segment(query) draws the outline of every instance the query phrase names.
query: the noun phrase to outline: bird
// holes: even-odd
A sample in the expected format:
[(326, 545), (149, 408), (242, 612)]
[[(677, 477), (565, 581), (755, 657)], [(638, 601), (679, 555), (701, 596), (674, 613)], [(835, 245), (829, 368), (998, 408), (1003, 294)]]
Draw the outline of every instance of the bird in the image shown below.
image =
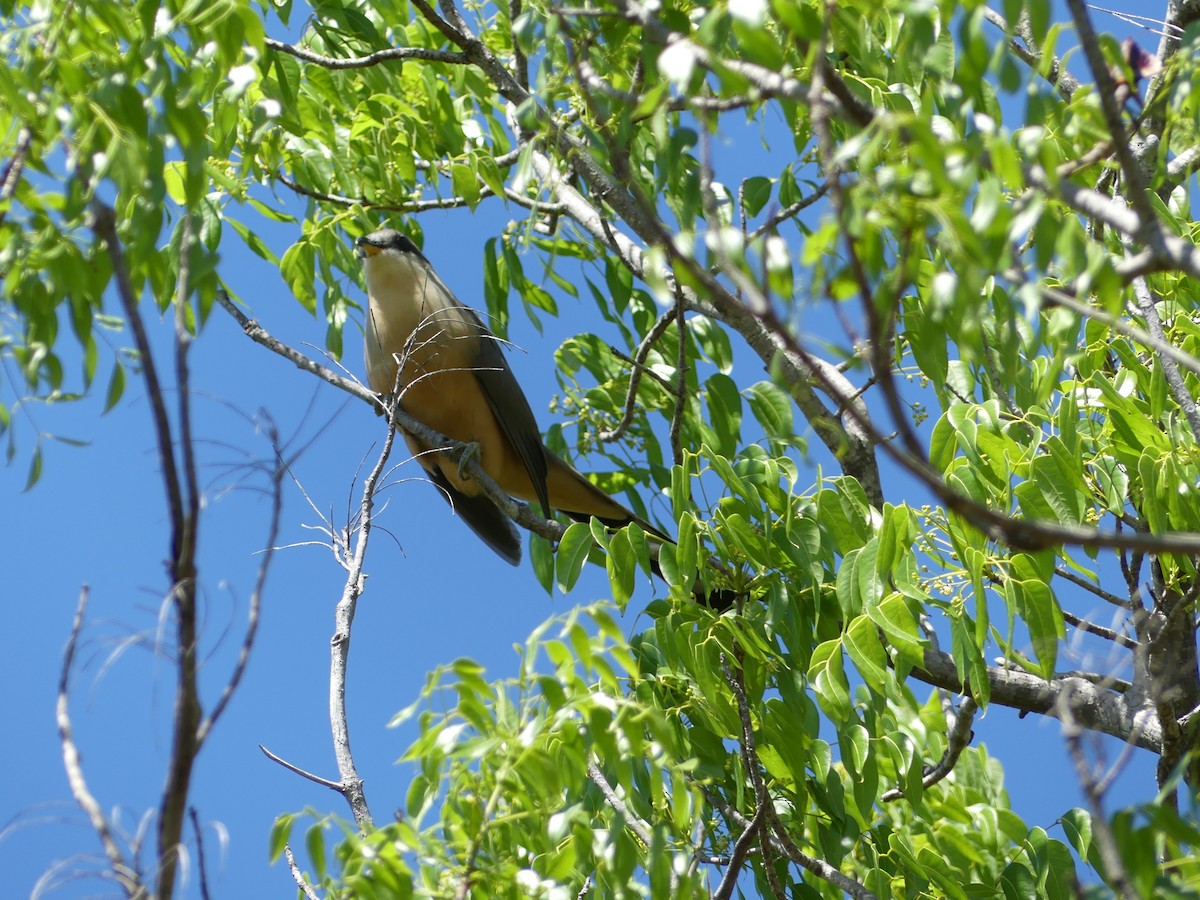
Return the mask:
[[(368, 300), (365, 327), (365, 366), (370, 389), (383, 396), (394, 394), (402, 411), (456, 441), (470, 445), (480, 467), (507, 494), (530, 503), (538, 503), (547, 517), (554, 509), (582, 522), (594, 517), (613, 529), (635, 522), (654, 540), (670, 541), (664, 533), (608, 495), (544, 444), (532, 409), (501, 348), (501, 343), (472, 308), (459, 302), (412, 240), (396, 229), (385, 228), (357, 238), (356, 251), (362, 262)], [(514, 566), (521, 561), (521, 544), (515, 525), (451, 454), (430, 446), (411, 434), (403, 433), (408, 449), (466, 524), (499, 556)]]

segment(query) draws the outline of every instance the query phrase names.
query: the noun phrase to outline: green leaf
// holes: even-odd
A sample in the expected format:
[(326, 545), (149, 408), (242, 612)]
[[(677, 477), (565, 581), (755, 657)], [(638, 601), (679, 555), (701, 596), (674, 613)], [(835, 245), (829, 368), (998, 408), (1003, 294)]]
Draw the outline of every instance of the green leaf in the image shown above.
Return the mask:
[(316, 313), (315, 271), (315, 259), (313, 247), (303, 240), (294, 244), (285, 252), (280, 265), (280, 273), (289, 287), (293, 295), (309, 313)]
[(248, 248), (258, 256), (273, 265), (280, 265), (279, 259), (261, 239), (243, 223), (236, 219), (230, 218), (226, 220), (241, 238)]
[(1063, 814), (1060, 819), (1067, 837), (1072, 846), (1081, 858), (1095, 866), (1094, 858), (1097, 853), (1092, 842), (1092, 825), (1091, 814), (1082, 808), (1076, 807)]
[(276, 818), (271, 827), (269, 841), (269, 861), (274, 864), (283, 854), (285, 846), (290, 842), (291, 831), (297, 816), (293, 814), (285, 814)]
[(473, 169), (465, 164), (455, 163), (450, 166), (451, 179), (453, 188), (455, 193), (465, 199), (469, 207), (473, 208), (477, 206), (481, 197), (480, 182)]
[(777, 440), (794, 441), (795, 437), (792, 402), (785, 392), (772, 382), (761, 381), (751, 386), (747, 393), (747, 399), (753, 414), (769, 438)]
[(699, 537), (697, 524), (691, 513), (686, 512), (680, 517), (675, 558), (677, 576), (680, 580), (677, 584), (687, 585), (693, 583), (698, 573), (699, 551)]
[(772, 187), (771, 179), (761, 176), (754, 176), (744, 180), (742, 184), (742, 195), (746, 210), (747, 216), (752, 218), (758, 215), (769, 200), (771, 195)]
[(26, 482), (23, 489), (26, 492), (32, 489), (40, 479), (42, 471), (43, 461), (43, 456), (41, 446), (36, 446), (33, 452), (28, 471)]
[(637, 560), (627, 530), (622, 528), (612, 536), (607, 549), (607, 569), (613, 598), (619, 608), (623, 610), (632, 596), (637, 568)]
[(546, 590), (547, 594), (552, 594), (555, 584), (555, 568), (556, 560), (554, 548), (550, 541), (540, 535), (530, 533), (529, 555), (534, 572), (539, 584)]
[(849, 687), (843, 665), (841, 640), (831, 640), (819, 645), (813, 653), (808, 670), (808, 678), (813, 684), (819, 704), (829, 717), (836, 723), (841, 724), (850, 720), (852, 715)]
[(123, 395), (126, 381), (125, 367), (118, 358), (114, 362), (107, 389), (103, 413), (106, 413), (113, 409)]
[(905, 598), (900, 593), (893, 593), (877, 605), (867, 608), (867, 614), (873, 623), (882, 630), (888, 643), (909, 666), (921, 666), (924, 659), (924, 647), (916, 619), (911, 611)]
[(864, 615), (854, 620), (846, 630), (844, 637), (845, 648), (867, 686), (877, 693), (883, 694), (887, 677), (887, 657), (876, 626), (869, 617)]
[(315, 823), (306, 831), (306, 849), (313, 867), (313, 871), (317, 881), (322, 881), (326, 876), (326, 865), (324, 835), (322, 823)]
[(558, 547), (555, 560), (555, 570), (558, 588), (564, 594), (569, 593), (576, 583), (589, 554), (594, 545), (590, 526), (586, 523), (573, 523), (567, 529)]
[(728, 376), (717, 372), (705, 382), (705, 395), (709, 412), (709, 419), (718, 443), (715, 449), (720, 456), (728, 458), (735, 456), (740, 442), (741, 408), (741, 398), (736, 383)]
[(1038, 890), (1037, 878), (1026, 866), (1019, 862), (1010, 862), (999, 877), (999, 885), (1005, 900), (1040, 900), (1041, 896)]

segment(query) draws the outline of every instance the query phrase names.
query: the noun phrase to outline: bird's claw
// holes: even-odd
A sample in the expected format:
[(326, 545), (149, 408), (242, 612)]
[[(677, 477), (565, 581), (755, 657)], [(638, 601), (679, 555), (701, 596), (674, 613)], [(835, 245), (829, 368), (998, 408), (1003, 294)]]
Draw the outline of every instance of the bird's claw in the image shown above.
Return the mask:
[(466, 480), (471, 477), (465, 470), (470, 461), (480, 462), (480, 443), (472, 441), (464, 444), (460, 452), (458, 463), (458, 475), (460, 480)]

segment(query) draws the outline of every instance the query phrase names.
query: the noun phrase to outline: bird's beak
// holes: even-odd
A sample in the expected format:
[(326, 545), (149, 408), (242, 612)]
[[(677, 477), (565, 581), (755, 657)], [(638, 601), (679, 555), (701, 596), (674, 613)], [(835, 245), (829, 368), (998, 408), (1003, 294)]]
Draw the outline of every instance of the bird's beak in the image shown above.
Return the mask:
[(356, 240), (356, 253), (359, 258), (364, 259), (374, 256), (381, 252), (381, 248), (368, 242), (366, 237), (361, 237)]

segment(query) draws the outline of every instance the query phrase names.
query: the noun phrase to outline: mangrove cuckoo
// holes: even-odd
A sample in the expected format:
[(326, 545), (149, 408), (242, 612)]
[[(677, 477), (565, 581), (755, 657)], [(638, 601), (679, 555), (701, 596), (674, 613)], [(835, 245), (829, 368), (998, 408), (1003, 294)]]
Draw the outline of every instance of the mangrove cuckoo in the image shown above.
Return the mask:
[[(420, 421), (456, 441), (477, 445), (479, 466), (507, 493), (526, 502), (538, 502), (547, 516), (552, 508), (584, 521), (593, 516), (612, 528), (635, 522), (657, 539), (670, 540), (657, 529), (607, 495), (544, 445), (530, 406), (495, 338), (474, 310), (460, 303), (411, 240), (394, 229), (383, 229), (357, 239), (358, 254), (362, 259), (369, 301), (366, 319), (365, 360), (370, 388), (384, 396), (396, 391), (401, 409)], [(515, 526), (448, 453), (434, 451), (412, 435), (404, 434), (409, 449), (472, 530), (505, 560), (516, 566), (522, 553)]]

